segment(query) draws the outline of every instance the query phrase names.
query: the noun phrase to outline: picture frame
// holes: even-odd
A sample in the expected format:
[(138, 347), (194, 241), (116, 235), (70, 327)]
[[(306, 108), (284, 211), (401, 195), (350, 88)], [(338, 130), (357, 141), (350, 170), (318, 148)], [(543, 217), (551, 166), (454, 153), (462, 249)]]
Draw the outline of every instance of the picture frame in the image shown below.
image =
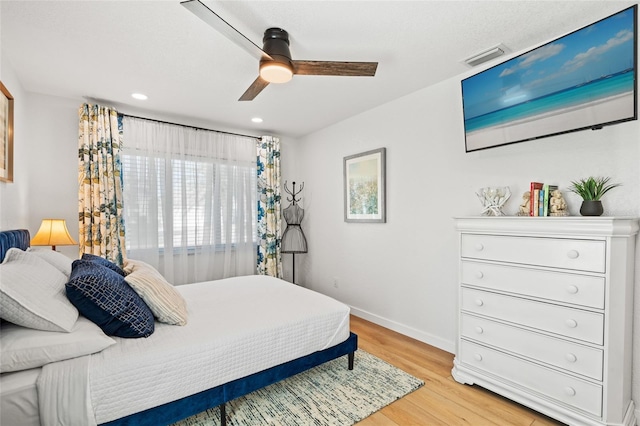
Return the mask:
[(0, 99), (0, 181), (7, 182), (13, 182), (13, 147), (14, 149), (13, 132), (14, 99), (2, 82), (0, 82), (0, 90), (1, 94)]
[(386, 148), (380, 148), (349, 156), (344, 157), (343, 169), (344, 191), (344, 218), (345, 222), (386, 223)]

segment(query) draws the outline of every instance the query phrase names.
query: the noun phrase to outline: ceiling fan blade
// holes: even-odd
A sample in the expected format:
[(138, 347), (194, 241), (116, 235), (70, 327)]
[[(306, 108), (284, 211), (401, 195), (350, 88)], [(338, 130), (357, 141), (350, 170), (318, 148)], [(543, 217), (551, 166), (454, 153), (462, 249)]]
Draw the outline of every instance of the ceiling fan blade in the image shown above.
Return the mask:
[(318, 75), (341, 76), (374, 76), (376, 72), (378, 63), (376, 62), (346, 62), (324, 61), (292, 60), (294, 70), (294, 74), (301, 75)]
[(216, 30), (233, 42), (258, 59), (264, 59), (271, 60), (272, 58), (258, 46), (232, 26), (212, 10), (205, 5), (199, 0), (188, 0), (181, 2), (183, 6)]
[(250, 101), (254, 99), (263, 89), (269, 85), (267, 81), (258, 76), (254, 82), (250, 86), (239, 99), (239, 101)]

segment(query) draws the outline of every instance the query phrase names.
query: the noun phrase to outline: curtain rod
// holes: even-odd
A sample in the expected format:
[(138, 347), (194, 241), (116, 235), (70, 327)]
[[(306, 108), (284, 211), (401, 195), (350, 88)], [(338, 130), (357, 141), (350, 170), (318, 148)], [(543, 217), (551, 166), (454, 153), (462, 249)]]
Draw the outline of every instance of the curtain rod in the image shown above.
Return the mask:
[(181, 124), (177, 123), (144, 117), (132, 115), (130, 114), (118, 113), (119, 115), (128, 117), (133, 118), (156, 122), (166, 124), (174, 125), (183, 127), (190, 128), (197, 130), (202, 130), (231, 135), (252, 138), (260, 140), (263, 138), (259, 136), (248, 135), (230, 132), (218, 130), (199, 127), (188, 125)]

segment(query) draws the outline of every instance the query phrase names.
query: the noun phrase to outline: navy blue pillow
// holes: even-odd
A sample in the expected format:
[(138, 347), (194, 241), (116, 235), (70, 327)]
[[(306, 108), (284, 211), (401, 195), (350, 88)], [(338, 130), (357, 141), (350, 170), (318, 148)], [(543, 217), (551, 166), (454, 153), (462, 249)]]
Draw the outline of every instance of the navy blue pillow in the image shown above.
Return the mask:
[(81, 260), (90, 261), (106, 267), (116, 272), (122, 276), (126, 275), (120, 267), (114, 263), (100, 256), (95, 255), (86, 253), (83, 253)]
[(66, 285), (66, 291), (67, 297), (80, 313), (95, 323), (108, 335), (128, 338), (147, 337), (154, 332), (154, 316), (150, 309), (135, 291), (125, 282), (123, 277), (109, 268), (88, 260), (75, 260), (72, 265), (72, 270), (69, 281)]

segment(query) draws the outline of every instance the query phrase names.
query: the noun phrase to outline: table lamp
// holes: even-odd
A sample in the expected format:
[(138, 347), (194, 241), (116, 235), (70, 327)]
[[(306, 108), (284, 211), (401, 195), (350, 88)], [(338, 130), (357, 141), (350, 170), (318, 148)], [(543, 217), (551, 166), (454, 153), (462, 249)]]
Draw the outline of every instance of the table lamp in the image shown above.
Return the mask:
[(51, 245), (53, 250), (55, 250), (57, 245), (76, 245), (77, 243), (70, 235), (66, 225), (66, 221), (63, 219), (43, 219), (40, 227), (37, 233), (31, 240), (30, 244), (34, 246)]

